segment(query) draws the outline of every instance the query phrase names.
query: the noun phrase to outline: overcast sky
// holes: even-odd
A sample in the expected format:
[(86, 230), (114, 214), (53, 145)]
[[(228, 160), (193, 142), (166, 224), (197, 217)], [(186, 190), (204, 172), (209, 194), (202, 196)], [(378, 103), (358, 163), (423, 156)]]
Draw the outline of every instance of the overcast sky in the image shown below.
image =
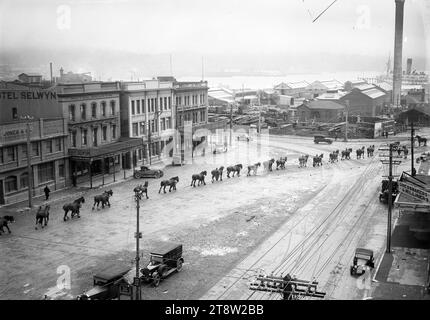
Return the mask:
[[(394, 0), (338, 0), (313, 24), (313, 19), (334, 0), (163, 0), (82, 0), (70, 1), (0, 0), (0, 46), (5, 49), (33, 46), (45, 48), (98, 48), (130, 51), (142, 53), (164, 53), (187, 52), (202, 54), (256, 52), (274, 53), (293, 52), (320, 52), (379, 55), (392, 55), (394, 34)], [(425, 55), (423, 0), (406, 0), (405, 9), (404, 56)]]

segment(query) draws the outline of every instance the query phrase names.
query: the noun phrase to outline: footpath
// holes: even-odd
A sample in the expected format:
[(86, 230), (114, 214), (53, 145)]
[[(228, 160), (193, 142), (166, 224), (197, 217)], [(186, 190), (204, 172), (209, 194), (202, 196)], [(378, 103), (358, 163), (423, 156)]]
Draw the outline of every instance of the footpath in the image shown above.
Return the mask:
[[(391, 252), (384, 254), (377, 267), (373, 281), (371, 297), (378, 300), (430, 300), (430, 289), (429, 285), (430, 275), (430, 213), (417, 212), (409, 213), (404, 213), (396, 215), (397, 210), (393, 210), (393, 216), (395, 223), (391, 241)], [(429, 175), (430, 160), (420, 163), (420, 167), (417, 171), (418, 174)]]

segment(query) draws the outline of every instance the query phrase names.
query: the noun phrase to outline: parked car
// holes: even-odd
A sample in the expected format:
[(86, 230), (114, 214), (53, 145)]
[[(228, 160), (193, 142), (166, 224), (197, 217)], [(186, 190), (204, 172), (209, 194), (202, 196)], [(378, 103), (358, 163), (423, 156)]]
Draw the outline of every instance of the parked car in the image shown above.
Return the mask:
[(126, 283), (124, 276), (132, 269), (129, 267), (119, 266), (115, 265), (111, 265), (99, 272), (93, 276), (93, 287), (77, 297), (78, 300), (108, 300), (115, 299), (119, 297), (119, 287), (121, 284)]
[(353, 264), (350, 268), (350, 274), (353, 275), (361, 275), (365, 273), (366, 267), (374, 268), (374, 255), (372, 250), (363, 248), (356, 248), (353, 260)]
[(225, 145), (220, 144), (216, 144), (213, 149), (213, 154), (221, 153), (226, 152), (227, 152), (227, 146)]
[(161, 244), (154, 250), (150, 252), (150, 261), (146, 267), (141, 270), (142, 275), (141, 279), (148, 283), (152, 282), (153, 286), (157, 287), (162, 279), (164, 279), (174, 272), (178, 272), (181, 271), (184, 260), (182, 253), (183, 249), (181, 244), (166, 242)]
[(249, 136), (250, 135), (244, 134), (240, 134), (242, 135), (237, 136), (237, 140), (240, 141), (245, 141), (249, 142), (251, 140)]
[(321, 142), (330, 144), (334, 141), (333, 140), (322, 135), (315, 135), (314, 138), (314, 143), (317, 144)]
[(134, 178), (159, 178), (163, 176), (164, 174), (162, 170), (156, 169), (151, 169), (146, 166), (141, 166), (139, 170), (134, 169)]

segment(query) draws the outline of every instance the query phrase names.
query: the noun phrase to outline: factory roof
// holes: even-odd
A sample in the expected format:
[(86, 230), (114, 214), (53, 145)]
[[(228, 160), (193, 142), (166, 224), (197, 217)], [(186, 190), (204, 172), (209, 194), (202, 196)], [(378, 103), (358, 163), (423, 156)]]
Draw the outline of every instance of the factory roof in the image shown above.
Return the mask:
[(374, 99), (384, 96), (385, 94), (384, 92), (376, 88), (372, 88), (374, 89), (363, 90), (362, 93), (371, 98)]
[(305, 102), (304, 101), (303, 106), (305, 106), (309, 108), (310, 109), (316, 109), (335, 110), (341, 110), (345, 108), (345, 106), (341, 104), (332, 101), (316, 100), (311, 100), (313, 101)]

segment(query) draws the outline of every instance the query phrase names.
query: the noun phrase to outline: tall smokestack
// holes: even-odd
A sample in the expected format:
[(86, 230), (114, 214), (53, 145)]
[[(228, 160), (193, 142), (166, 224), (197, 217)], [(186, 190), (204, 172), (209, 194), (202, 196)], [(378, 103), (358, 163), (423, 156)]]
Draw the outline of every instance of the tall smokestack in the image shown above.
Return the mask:
[(407, 69), (406, 73), (409, 74), (411, 74), (412, 70), (412, 58), (408, 58), (407, 61)]
[(393, 81), (393, 102), (396, 107), (400, 106), (401, 89), (402, 77), (402, 54), (403, 32), (404, 4), (405, 0), (395, 0), (396, 7), (395, 16), (395, 35), (394, 58)]
[(50, 62), (50, 79), (51, 85), (53, 82), (53, 73), (52, 62)]

